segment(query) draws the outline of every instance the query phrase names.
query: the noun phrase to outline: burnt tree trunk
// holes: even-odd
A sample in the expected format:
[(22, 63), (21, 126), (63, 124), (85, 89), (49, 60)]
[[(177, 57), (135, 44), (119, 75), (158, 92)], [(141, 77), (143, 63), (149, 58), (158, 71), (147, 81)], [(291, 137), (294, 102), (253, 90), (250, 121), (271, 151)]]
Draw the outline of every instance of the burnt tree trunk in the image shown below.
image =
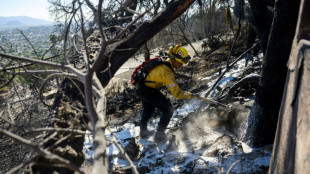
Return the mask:
[(272, 144), (274, 140), (278, 117), (287, 71), (287, 67), (286, 67), (290, 52), (292, 43), (294, 36), (298, 15), (300, 0), (290, 1), (292, 0), (276, 0), (275, 7), (274, 18), (268, 43), (264, 65), (259, 86), (257, 90), (255, 101), (251, 112), (248, 119), (248, 131), (246, 137), (249, 137), (252, 144), (257, 147), (268, 144)]
[[(106, 86), (110, 80), (114, 75), (119, 68), (131, 57), (149, 40), (172, 22), (187, 10), (188, 7), (196, 1), (194, 0), (178, 0), (180, 1), (175, 1), (167, 6), (165, 10), (160, 13), (152, 20), (143, 22), (131, 35), (119, 43), (112, 51), (105, 54), (108, 55), (112, 58), (108, 63), (108, 59), (102, 59), (100, 66), (96, 71), (97, 75), (101, 82), (103, 86)], [(112, 66), (109, 67), (109, 63)]]
[(310, 0), (302, 0), (301, 4), (298, 27), (293, 44), (288, 66), (289, 70), (287, 74), (286, 84), (282, 101), (274, 147), (269, 170), (269, 173), (295, 174), (306, 174), (310, 173), (310, 133), (309, 135), (310, 120), (309, 116), (310, 110), (310, 34), (310, 23), (309, 19), (310, 13)]
[(271, 10), (269, 10), (267, 5), (265, 2), (254, 0), (250, 0), (247, 2), (249, 2), (252, 15), (252, 18), (248, 19), (248, 20), (250, 24), (253, 28), (257, 34), (258, 37), (261, 43), (261, 48), (264, 54), (265, 55), (267, 48), (267, 46), (269, 35), (272, 22), (273, 14)]

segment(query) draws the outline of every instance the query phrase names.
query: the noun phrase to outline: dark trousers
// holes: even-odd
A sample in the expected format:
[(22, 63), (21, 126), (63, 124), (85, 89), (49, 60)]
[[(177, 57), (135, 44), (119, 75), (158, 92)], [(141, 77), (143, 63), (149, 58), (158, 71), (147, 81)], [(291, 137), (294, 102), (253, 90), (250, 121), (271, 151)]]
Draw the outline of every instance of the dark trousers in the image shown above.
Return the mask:
[(169, 99), (158, 90), (154, 90), (154, 91), (147, 94), (141, 95), (139, 95), (142, 101), (143, 110), (142, 111), (140, 123), (140, 128), (143, 132), (143, 130), (147, 130), (147, 125), (148, 121), (152, 116), (155, 110), (155, 108), (157, 108), (162, 112), (159, 123), (158, 124), (157, 131), (164, 131), (169, 123), (174, 111), (174, 109)]

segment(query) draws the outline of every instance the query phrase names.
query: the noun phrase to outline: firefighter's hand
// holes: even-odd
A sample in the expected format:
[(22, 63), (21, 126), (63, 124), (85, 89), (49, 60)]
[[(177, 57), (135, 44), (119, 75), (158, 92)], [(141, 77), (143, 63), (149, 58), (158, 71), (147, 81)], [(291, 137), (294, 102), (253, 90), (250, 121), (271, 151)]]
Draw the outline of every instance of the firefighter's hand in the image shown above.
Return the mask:
[(191, 97), (191, 99), (196, 99), (197, 100), (201, 98), (199, 94), (197, 93), (193, 93)]

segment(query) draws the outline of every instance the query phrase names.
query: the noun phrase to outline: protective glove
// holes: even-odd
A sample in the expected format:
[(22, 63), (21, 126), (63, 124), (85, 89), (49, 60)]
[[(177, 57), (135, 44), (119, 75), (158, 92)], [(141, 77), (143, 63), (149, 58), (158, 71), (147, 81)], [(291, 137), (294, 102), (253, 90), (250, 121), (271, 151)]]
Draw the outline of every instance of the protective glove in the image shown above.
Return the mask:
[(191, 99), (196, 99), (196, 100), (200, 99), (200, 95), (197, 93), (193, 93), (191, 97)]

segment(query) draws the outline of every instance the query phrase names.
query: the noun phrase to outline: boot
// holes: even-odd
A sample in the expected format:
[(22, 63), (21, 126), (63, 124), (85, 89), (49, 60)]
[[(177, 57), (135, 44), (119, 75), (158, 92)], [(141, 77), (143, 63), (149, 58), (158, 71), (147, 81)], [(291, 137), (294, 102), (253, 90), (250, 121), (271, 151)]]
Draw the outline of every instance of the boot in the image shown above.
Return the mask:
[(143, 138), (147, 138), (152, 135), (154, 135), (152, 134), (156, 131), (149, 131), (146, 129), (141, 129), (140, 127), (140, 137)]
[(155, 140), (154, 138), (155, 142), (159, 143), (163, 143), (167, 141), (167, 137), (164, 131), (157, 131), (155, 135)]

